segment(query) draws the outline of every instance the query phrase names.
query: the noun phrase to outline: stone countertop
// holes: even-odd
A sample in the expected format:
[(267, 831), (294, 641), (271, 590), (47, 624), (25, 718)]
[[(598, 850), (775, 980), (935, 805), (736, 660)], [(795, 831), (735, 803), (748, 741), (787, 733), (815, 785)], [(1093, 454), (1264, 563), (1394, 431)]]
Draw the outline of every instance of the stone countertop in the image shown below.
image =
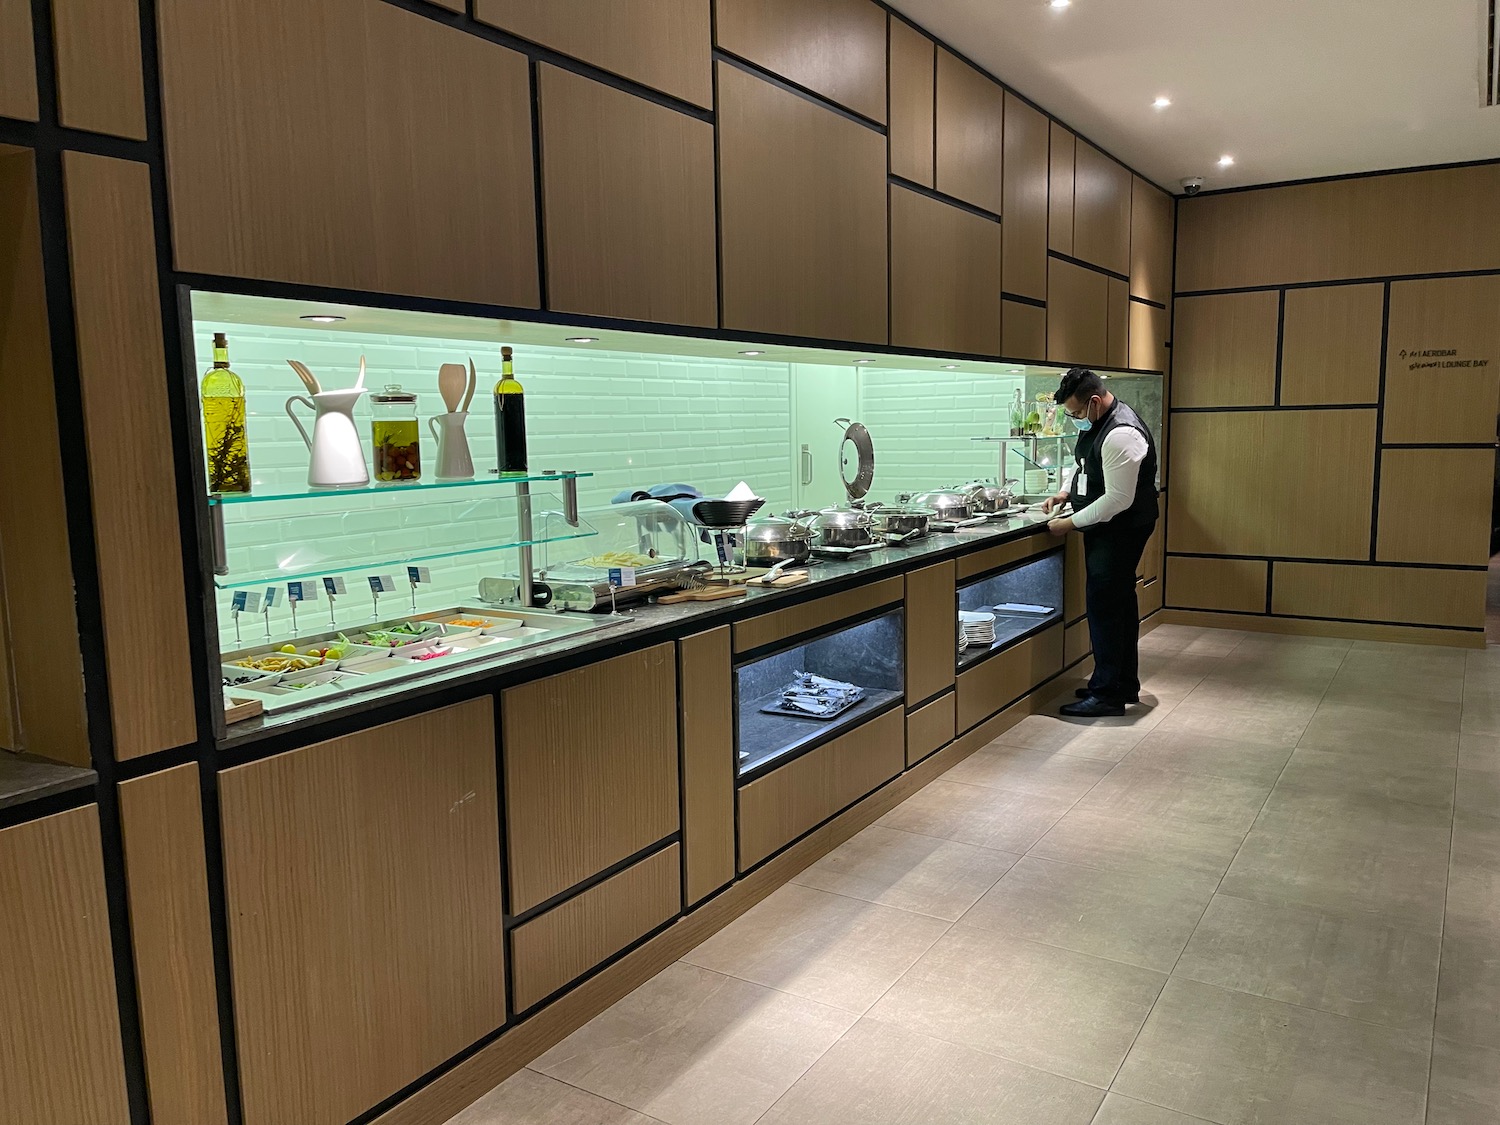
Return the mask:
[(287, 712), (272, 713), (231, 726), (220, 748), (231, 750), (277, 735), (317, 725), (334, 717), (380, 710), (400, 702), (451, 691), (456, 685), (484, 683), (487, 688), (505, 687), (578, 666), (581, 653), (597, 653), (592, 659), (604, 659), (651, 644), (678, 638), (912, 570), (1030, 535), (1046, 535), (1046, 523), (1015, 516), (954, 533), (936, 533), (912, 544), (881, 549), (844, 560), (821, 558), (808, 570), (810, 581), (792, 588), (749, 589), (747, 597), (708, 602), (684, 602), (665, 606), (649, 603), (621, 611), (614, 627), (529, 648), (504, 656), (434, 672), (415, 681), (381, 685), (363, 693), (334, 697)]
[(0, 810), (41, 798), (92, 785), (97, 778), (93, 770), (68, 765), (28, 754), (15, 754), (0, 749)]

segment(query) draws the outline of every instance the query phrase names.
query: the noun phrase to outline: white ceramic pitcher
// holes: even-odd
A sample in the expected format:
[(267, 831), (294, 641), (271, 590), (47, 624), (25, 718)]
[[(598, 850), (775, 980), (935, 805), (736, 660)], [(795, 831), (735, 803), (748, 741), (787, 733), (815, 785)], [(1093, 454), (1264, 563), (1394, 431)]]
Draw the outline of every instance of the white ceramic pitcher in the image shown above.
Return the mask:
[(452, 412), (428, 418), (429, 429), (437, 443), (438, 450), (435, 477), (440, 480), (465, 480), (474, 478), (475, 469), (465, 429), (466, 423), (469, 416), (467, 412)]
[[(361, 388), (322, 391), (310, 397), (294, 396), (286, 401), (286, 411), (306, 443), (311, 456), (307, 482), (311, 488), (335, 489), (364, 487), (369, 484), (369, 473), (364, 451), (352, 414), (353, 408), (365, 391)], [(297, 402), (315, 411), (312, 436), (292, 409)]]

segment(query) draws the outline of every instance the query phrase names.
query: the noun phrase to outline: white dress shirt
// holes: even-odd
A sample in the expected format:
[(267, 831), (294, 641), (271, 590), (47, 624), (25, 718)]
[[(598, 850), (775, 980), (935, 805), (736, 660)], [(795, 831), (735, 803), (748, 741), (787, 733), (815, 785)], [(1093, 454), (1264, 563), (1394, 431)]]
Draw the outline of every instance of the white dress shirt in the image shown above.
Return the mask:
[[(1074, 526), (1080, 529), (1097, 525), (1113, 518), (1128, 509), (1134, 501), (1139, 475), (1139, 466), (1147, 455), (1148, 447), (1144, 436), (1132, 426), (1118, 425), (1105, 436), (1100, 451), (1103, 467), (1105, 492), (1103, 496), (1072, 516)], [(1076, 468), (1067, 488), (1070, 496), (1080, 496), (1080, 479), (1084, 474), (1081, 466)]]

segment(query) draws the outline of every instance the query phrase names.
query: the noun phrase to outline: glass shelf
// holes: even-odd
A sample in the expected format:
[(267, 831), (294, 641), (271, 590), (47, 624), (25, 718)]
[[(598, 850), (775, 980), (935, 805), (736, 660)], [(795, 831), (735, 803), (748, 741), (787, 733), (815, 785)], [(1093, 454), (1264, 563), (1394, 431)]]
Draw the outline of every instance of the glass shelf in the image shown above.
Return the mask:
[(492, 474), (469, 480), (448, 481), (428, 480), (404, 484), (373, 482), (366, 487), (341, 489), (315, 489), (308, 487), (242, 494), (212, 494), (208, 496), (209, 505), (239, 505), (259, 503), (294, 501), (299, 499), (383, 495), (406, 495), (442, 490), (470, 489), (535, 482), (554, 482), (589, 478), (594, 474), (586, 472), (565, 472), (518, 476)]

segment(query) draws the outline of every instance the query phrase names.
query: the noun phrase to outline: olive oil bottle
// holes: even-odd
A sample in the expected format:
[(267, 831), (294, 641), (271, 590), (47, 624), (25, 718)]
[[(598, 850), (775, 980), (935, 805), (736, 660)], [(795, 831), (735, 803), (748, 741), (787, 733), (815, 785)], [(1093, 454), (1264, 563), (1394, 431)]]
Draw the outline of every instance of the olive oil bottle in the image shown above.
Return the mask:
[(524, 476), (527, 472), (527, 451), (524, 389), (514, 375), (512, 347), (506, 346), (502, 348), (502, 375), (494, 390), (494, 400), (499, 471), (501, 475)]
[(201, 387), (201, 398), (208, 472), (208, 490), (215, 494), (246, 494), (252, 490), (248, 453), (246, 400), (243, 382), (229, 367), (227, 341), (225, 333), (216, 333), (213, 338), (213, 365), (204, 375)]

